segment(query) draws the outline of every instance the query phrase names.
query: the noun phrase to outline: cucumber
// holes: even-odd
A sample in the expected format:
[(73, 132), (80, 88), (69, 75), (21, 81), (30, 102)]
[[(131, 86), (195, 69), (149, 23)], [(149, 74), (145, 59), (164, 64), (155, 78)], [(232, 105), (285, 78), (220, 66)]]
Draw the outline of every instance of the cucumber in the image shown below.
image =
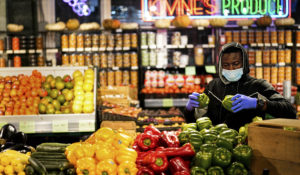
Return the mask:
[(34, 169), (36, 171), (41, 175), (47, 175), (47, 171), (44, 165), (38, 160), (32, 157), (31, 156), (28, 160), (30, 164)]
[(63, 153), (57, 153), (41, 152), (35, 152), (31, 154), (31, 158), (32, 157), (40, 159), (62, 159), (66, 158), (65, 154)]
[(74, 168), (70, 168), (66, 170), (66, 175), (76, 175), (76, 169)]
[(51, 142), (48, 142), (40, 144), (42, 146), (55, 146), (66, 147), (70, 145), (70, 144), (61, 143)]
[(66, 148), (67, 147), (62, 146), (58, 146), (42, 145), (38, 145), (36, 149), (39, 153), (39, 151), (44, 152), (59, 152), (64, 153)]
[(31, 165), (27, 165), (25, 168), (25, 171), (26, 175), (34, 175), (34, 171), (35, 172), (33, 167)]

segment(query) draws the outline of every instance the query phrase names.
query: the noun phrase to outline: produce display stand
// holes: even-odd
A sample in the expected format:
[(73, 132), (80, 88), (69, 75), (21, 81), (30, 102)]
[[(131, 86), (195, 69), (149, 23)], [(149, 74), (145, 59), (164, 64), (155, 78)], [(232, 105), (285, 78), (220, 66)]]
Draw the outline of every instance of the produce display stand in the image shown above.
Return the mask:
[[(25, 133), (62, 133), (87, 132), (91, 132), (95, 131), (97, 127), (96, 114), (97, 78), (97, 68), (94, 68), (94, 105), (94, 112), (85, 114), (86, 113), (78, 114), (50, 114), (28, 115), (22, 115), (0, 116), (0, 126), (1, 126), (7, 123), (10, 123), (16, 126), (17, 129)], [(44, 76), (51, 74), (54, 76), (63, 76), (67, 74), (70, 75), (76, 70), (80, 70), (83, 74), (88, 67), (25, 67), (21, 68), (0, 68), (0, 76), (17, 76), (18, 74), (31, 75), (32, 70), (38, 70)]]

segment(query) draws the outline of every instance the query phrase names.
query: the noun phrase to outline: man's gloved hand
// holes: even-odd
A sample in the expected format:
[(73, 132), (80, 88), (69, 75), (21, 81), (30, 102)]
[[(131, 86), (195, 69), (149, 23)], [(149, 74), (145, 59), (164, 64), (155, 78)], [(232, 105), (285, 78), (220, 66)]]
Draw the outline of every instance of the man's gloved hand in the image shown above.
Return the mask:
[(193, 92), (193, 93), (189, 95), (189, 99), (186, 105), (186, 109), (189, 111), (191, 111), (195, 108), (199, 107), (199, 102), (197, 101), (199, 96), (200, 96), (200, 94), (196, 92)]
[(234, 113), (238, 112), (244, 109), (255, 109), (257, 105), (257, 99), (255, 98), (250, 97), (240, 94), (236, 94), (235, 96), (230, 99), (233, 101), (231, 110), (232, 109)]

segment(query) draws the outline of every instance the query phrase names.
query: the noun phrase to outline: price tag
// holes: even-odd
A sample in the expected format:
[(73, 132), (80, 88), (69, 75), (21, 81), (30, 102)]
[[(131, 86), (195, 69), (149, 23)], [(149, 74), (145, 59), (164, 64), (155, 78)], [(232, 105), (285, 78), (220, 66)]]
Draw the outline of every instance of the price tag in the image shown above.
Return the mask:
[(206, 65), (205, 68), (206, 72), (209, 73), (215, 74), (216, 72), (216, 67), (213, 65)]
[(185, 67), (185, 74), (188, 75), (195, 75), (196, 74), (196, 70), (195, 66), (189, 66)]
[(188, 43), (187, 48), (193, 48), (195, 46), (193, 44), (189, 44)]
[(143, 49), (147, 49), (148, 47), (149, 46), (144, 45), (140, 47)]
[(297, 47), (300, 47), (300, 43), (297, 43)]
[(287, 43), (287, 46), (293, 46), (293, 43)]
[(33, 53), (35, 53), (35, 50), (31, 49), (27, 51), (32, 54)]
[(75, 48), (69, 48), (69, 50), (67, 51), (71, 52), (75, 52)]
[(172, 48), (172, 45), (167, 45), (168, 50), (170, 48)]
[(79, 130), (80, 132), (95, 131), (95, 121), (93, 120), (79, 120)]
[(93, 46), (92, 51), (98, 51), (98, 47), (94, 47)]
[(111, 47), (107, 47), (107, 51), (112, 51), (114, 49)]
[(131, 48), (127, 47), (123, 47), (123, 50), (129, 50)]
[(35, 133), (35, 121), (20, 121), (19, 123), (19, 127), (20, 131), (24, 132), (25, 133)]
[(209, 48), (209, 45), (207, 44), (203, 44), (202, 47), (205, 48)]
[(114, 67), (111, 69), (115, 70), (119, 70), (119, 67)]
[(79, 52), (83, 52), (85, 50), (82, 48), (77, 48), (78, 53)]
[(4, 122), (0, 122), (0, 128), (2, 128), (2, 126), (3, 126), (8, 123)]
[(132, 66), (131, 69), (134, 70), (138, 70), (138, 66)]
[(63, 52), (68, 52), (70, 50), (67, 48), (62, 49)]
[(259, 47), (263, 47), (264, 46), (263, 43), (259, 43), (257, 44)]
[(0, 51), (0, 54), (3, 54), (3, 51)]
[(85, 51), (89, 51), (88, 52), (92, 51), (92, 48), (85, 48)]
[(156, 49), (156, 45), (150, 45), (149, 48), (152, 49)]
[(99, 48), (99, 51), (105, 51), (105, 48)]
[(44, 51), (40, 49), (35, 51), (37, 52), (35, 53), (42, 53)]
[(258, 66), (262, 66), (262, 63), (257, 63), (254, 65)]
[(256, 43), (251, 43), (250, 46), (252, 47), (256, 47), (257, 46)]
[(202, 26), (200, 26), (196, 29), (200, 30), (204, 30), (204, 27)]
[(163, 99), (163, 107), (173, 107), (173, 99)]
[(6, 53), (8, 54), (12, 54), (14, 52), (11, 50), (7, 50)]
[(52, 132), (68, 132), (68, 120), (53, 120), (52, 123)]
[(210, 43), (209, 48), (214, 48), (215, 47), (212, 43), (211, 45)]
[(15, 54), (19, 54), (20, 52), (20, 50), (14, 50), (14, 51)]
[(242, 26), (242, 29), (248, 29), (250, 27), (246, 26)]
[(179, 48), (185, 48), (185, 46), (183, 45), (179, 45)]
[(281, 66), (285, 66), (285, 63), (283, 62), (281, 62), (277, 65)]
[(265, 43), (266, 48), (267, 47), (270, 47), (272, 45), (269, 43)]
[(116, 32), (120, 33), (121, 31), (122, 33), (122, 29), (116, 29)]

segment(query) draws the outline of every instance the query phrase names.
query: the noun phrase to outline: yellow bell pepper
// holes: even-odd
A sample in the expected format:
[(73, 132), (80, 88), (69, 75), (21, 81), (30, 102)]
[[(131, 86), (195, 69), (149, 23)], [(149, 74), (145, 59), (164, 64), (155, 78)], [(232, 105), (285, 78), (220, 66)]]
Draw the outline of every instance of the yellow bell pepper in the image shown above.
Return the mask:
[(137, 171), (138, 173), (138, 168), (137, 170), (136, 166), (135, 162), (126, 161), (128, 162), (124, 162), (119, 165), (118, 168), (117, 173), (118, 171), (118, 175), (136, 175)]
[(14, 170), (12, 165), (7, 165), (4, 169), (5, 174), (14, 174)]
[(101, 149), (101, 147), (98, 149), (96, 149), (96, 158), (98, 161), (102, 161), (106, 159), (113, 159), (113, 161), (115, 157), (115, 153), (112, 149), (103, 147)]
[(1, 157), (0, 161), (1, 165), (6, 166), (10, 164), (10, 161), (9, 157), (4, 155), (4, 156)]
[(70, 145), (66, 147), (65, 155), (68, 155), (68, 153), (76, 149), (77, 149), (78, 145), (81, 145), (81, 142), (77, 142), (73, 143)]
[(97, 175), (117, 175), (117, 166), (115, 162), (111, 159), (107, 159), (102, 161), (97, 164), (96, 169)]
[(94, 159), (90, 157), (85, 157), (83, 158), (82, 158), (78, 160), (77, 160), (76, 164), (77, 166), (76, 171), (77, 175), (96, 175), (96, 163), (95, 159)]
[(17, 175), (26, 175), (24, 171), (20, 172), (19, 171)]
[(94, 145), (87, 143), (83, 142), (79, 144), (77, 143), (68, 149), (68, 151), (66, 151), (67, 155), (66, 156), (69, 162), (76, 166), (77, 162), (77, 160), (86, 157), (94, 157), (95, 152), (95, 148)]
[(4, 168), (6, 168), (4, 166), (0, 165), (0, 173), (4, 172)]
[(113, 137), (115, 134), (114, 130), (110, 128), (106, 127), (103, 127), (101, 128), (95, 132), (95, 140), (96, 142), (101, 140), (104, 141), (108, 140), (108, 139)]
[(117, 135), (116, 133), (115, 139), (113, 143), (113, 146), (118, 149), (122, 148), (126, 147), (125, 148), (130, 146), (130, 144), (131, 146), (133, 142), (133, 138), (124, 133), (118, 133)]
[(134, 149), (128, 148), (120, 148), (122, 149), (118, 150), (116, 158), (117, 163), (120, 164), (126, 161), (136, 162), (137, 157), (137, 153)]
[(96, 140), (95, 137), (95, 133), (93, 133), (93, 134), (89, 136), (89, 138), (85, 140), (86, 143), (95, 144)]

